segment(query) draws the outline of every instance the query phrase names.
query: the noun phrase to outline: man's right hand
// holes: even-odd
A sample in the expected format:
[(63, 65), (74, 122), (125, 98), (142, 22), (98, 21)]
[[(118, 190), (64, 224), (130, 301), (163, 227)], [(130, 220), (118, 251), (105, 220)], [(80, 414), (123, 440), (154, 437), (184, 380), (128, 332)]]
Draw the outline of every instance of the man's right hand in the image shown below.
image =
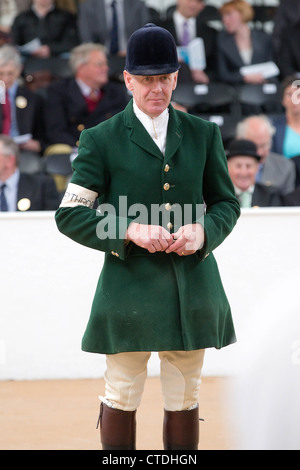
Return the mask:
[(164, 251), (173, 243), (173, 236), (167, 230), (160, 226), (156, 225), (150, 225), (140, 224), (133, 222), (128, 226), (126, 239), (147, 250), (151, 253), (159, 252)]

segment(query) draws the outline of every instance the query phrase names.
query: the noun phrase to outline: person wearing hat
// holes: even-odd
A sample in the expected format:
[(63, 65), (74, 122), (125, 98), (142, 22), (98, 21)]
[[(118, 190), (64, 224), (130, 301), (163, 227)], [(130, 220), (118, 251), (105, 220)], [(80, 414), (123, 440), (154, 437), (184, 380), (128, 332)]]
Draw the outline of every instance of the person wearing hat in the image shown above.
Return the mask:
[(281, 206), (282, 202), (280, 196), (280, 189), (278, 187), (257, 182), (257, 174), (259, 170), (259, 163), (262, 157), (258, 154), (256, 144), (250, 140), (242, 139), (237, 139), (230, 143), (227, 149), (228, 168), (230, 176), (234, 185), (236, 193), (242, 208), (249, 208), (255, 206), (267, 207), (270, 206)]
[[(56, 222), (59, 230), (77, 242), (105, 253), (105, 259), (94, 298), (91, 314), (82, 342), (82, 350), (106, 355), (105, 395), (101, 400), (99, 420), (102, 450), (135, 449), (136, 411), (139, 406), (147, 373), (147, 364), (152, 351), (157, 351), (160, 357), (162, 390), (164, 399), (163, 445), (165, 449), (197, 449), (199, 437), (199, 411), (198, 400), (201, 371), (205, 349), (212, 347), (219, 349), (236, 341), (230, 306), (225, 293), (212, 252), (232, 230), (240, 214), (240, 208), (228, 173), (226, 157), (217, 125), (174, 109), (170, 104), (172, 93), (176, 86), (179, 67), (175, 42), (169, 31), (148, 23), (129, 38), (124, 76), (126, 86), (134, 97), (122, 112), (93, 128), (82, 131), (78, 154), (73, 163), (74, 173), (60, 207), (56, 213)], [(99, 210), (92, 209), (96, 197), (100, 204)]]

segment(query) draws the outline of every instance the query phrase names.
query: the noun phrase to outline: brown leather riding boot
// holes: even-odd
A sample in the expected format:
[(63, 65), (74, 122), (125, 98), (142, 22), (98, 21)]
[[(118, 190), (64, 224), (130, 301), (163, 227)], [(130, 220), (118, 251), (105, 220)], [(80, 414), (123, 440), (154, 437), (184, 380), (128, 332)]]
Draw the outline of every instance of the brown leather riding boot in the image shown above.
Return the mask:
[(100, 437), (102, 445), (102, 450), (135, 450), (136, 428), (136, 411), (124, 411), (110, 407), (101, 402), (98, 424), (100, 423)]
[(199, 434), (199, 407), (198, 407), (191, 410), (177, 411), (165, 411), (164, 415), (163, 436), (164, 450), (198, 450)]

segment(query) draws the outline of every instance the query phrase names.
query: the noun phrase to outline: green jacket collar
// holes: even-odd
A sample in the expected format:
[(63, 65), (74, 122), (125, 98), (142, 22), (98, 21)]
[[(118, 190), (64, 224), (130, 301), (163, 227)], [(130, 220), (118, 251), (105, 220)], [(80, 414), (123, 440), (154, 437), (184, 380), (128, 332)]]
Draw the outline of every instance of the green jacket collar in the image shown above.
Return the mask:
[(131, 100), (124, 111), (124, 125), (130, 129), (130, 139), (136, 144), (159, 159), (167, 161), (171, 159), (177, 150), (182, 140), (181, 124), (180, 117), (172, 106), (171, 104), (169, 107), (169, 120), (167, 138), (165, 158), (146, 130), (134, 113), (133, 108), (133, 100)]

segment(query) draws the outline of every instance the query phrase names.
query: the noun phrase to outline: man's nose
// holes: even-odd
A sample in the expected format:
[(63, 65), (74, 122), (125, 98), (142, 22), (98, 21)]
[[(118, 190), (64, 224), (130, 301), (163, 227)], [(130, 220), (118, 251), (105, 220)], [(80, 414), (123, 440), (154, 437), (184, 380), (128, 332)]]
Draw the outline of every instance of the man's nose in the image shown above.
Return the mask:
[(158, 80), (154, 82), (152, 90), (156, 92), (160, 92), (162, 89), (162, 88), (161, 84), (159, 80)]

